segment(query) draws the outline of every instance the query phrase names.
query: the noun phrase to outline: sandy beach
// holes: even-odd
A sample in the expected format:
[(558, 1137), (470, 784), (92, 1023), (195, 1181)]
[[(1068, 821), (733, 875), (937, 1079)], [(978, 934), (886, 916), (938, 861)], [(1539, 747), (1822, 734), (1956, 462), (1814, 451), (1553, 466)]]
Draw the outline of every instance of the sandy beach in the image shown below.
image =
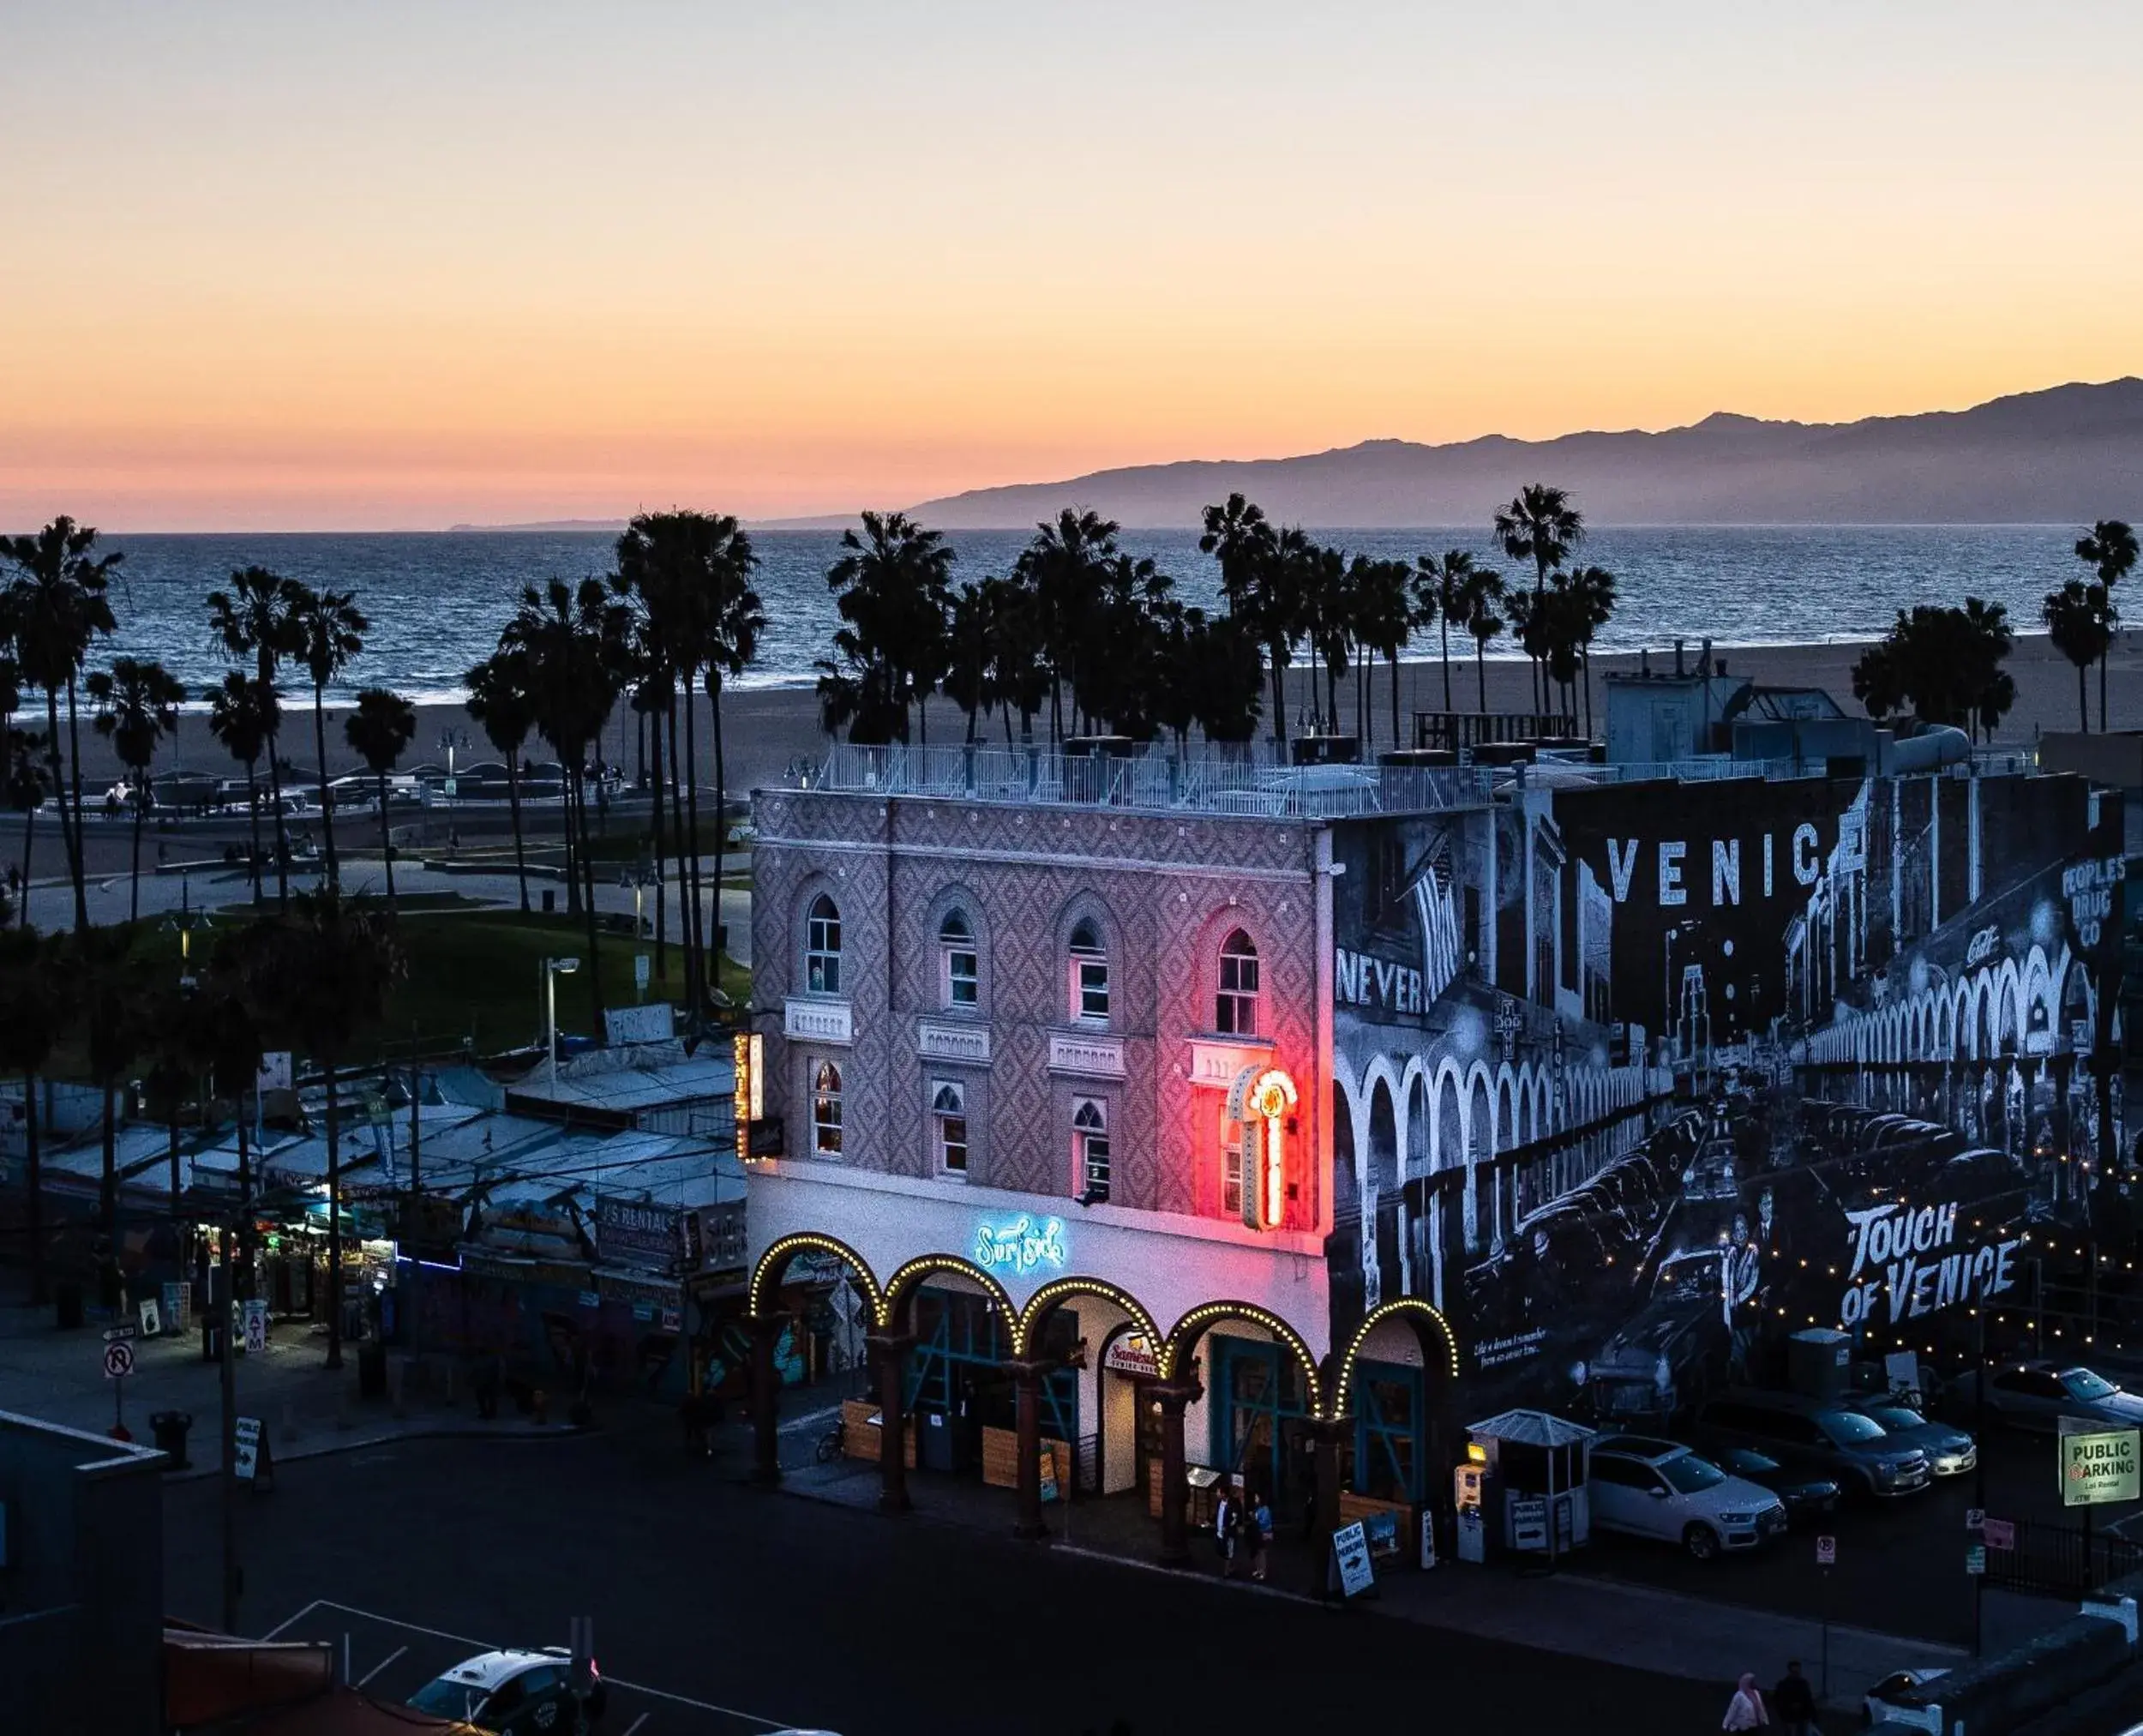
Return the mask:
[[(782, 782), (794, 765), (822, 753), (827, 741), (819, 727), (816, 698), (808, 687), (732, 689), (723, 700), (727, 786), (733, 793)], [(2007, 664), (2019, 694), (1996, 738), (2004, 742), (2028, 742), (2044, 731), (2074, 730), (2078, 718), (2074, 670), (2041, 634), (2020, 637)], [(1768, 685), (1822, 687), (1854, 715), (1851, 670), (1865, 644), (1840, 642), (1714, 649), (1728, 671)], [(444, 762), (449, 732), (460, 763), (497, 757), (465, 711), (445, 705), (419, 707), (417, 735), (404, 763)], [(2143, 729), (2143, 629), (2121, 634), (2107, 677), (2114, 729)], [(1412, 711), (1443, 709), (1444, 682), (1441, 663), (1433, 658), (1402, 663), (1399, 676), (1402, 727), (1409, 730)], [(1519, 658), (1490, 658), (1485, 666), (1489, 710), (1528, 711), (1533, 706), (1529, 666)], [(159, 771), (177, 765), (229, 776), (231, 768), (195, 712), (183, 721), (177, 754), (159, 758)], [(632, 775), (638, 766), (633, 713), (621, 706), (603, 736), (602, 755)], [(315, 759), (310, 709), (286, 701), (285, 759), (309, 769)], [(1390, 670), (1380, 664), (1369, 684), (1377, 745), (1390, 747)], [(965, 720), (956, 706), (940, 698), (928, 706), (927, 736), (933, 744), (962, 740)], [(1475, 710), (1480, 696), (1473, 660), (1453, 647), (1451, 697), (1459, 711)], [(116, 776), (107, 742), (93, 732), (85, 710), (81, 730), (86, 777)], [(1596, 657), (1594, 669), (1595, 724), (1604, 718), (1605, 676), (1636, 669), (1636, 655)], [(343, 738), (343, 716), (331, 707), (327, 722), (328, 763), (337, 773), (357, 767)], [(711, 790), (714, 780), (711, 730), (703, 698), (698, 730), (701, 784)], [(1289, 674), (1289, 713), (1309, 703), (1309, 672), (1298, 664)], [(1654, 670), (1672, 667), (1671, 644), (1650, 653)], [(1341, 715), (1353, 717), (1353, 686), (1342, 683)], [(2098, 675), (2089, 676), (2093, 728), (2098, 721)], [(992, 740), (1002, 741), (1002, 718), (992, 718)], [(1690, 639), (1684, 653), (1693, 667), (1699, 641)]]

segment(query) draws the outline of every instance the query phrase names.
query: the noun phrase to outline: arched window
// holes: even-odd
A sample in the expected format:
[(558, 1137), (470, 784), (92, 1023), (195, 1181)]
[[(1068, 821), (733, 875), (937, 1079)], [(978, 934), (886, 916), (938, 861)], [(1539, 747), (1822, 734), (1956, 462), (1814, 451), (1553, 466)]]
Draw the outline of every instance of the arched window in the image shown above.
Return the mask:
[(945, 1010), (973, 1012), (979, 1006), (979, 958), (970, 922), (963, 911), (956, 909), (946, 913), (939, 932), (940, 1005)]
[(805, 963), (807, 991), (813, 994), (837, 994), (841, 992), (841, 920), (838, 908), (830, 896), (821, 893), (810, 905), (807, 921)]
[(830, 1060), (819, 1063), (814, 1075), (812, 1108), (814, 1150), (820, 1155), (838, 1156), (842, 1150), (842, 1079), (838, 1067)]
[(939, 1172), (963, 1178), (968, 1172), (969, 1143), (964, 1087), (956, 1081), (934, 1081), (931, 1106), (933, 1143)]
[(1074, 1019), (1105, 1024), (1109, 1018), (1110, 1000), (1109, 967), (1106, 952), (1097, 927), (1090, 918), (1083, 918), (1073, 929), (1070, 942), (1070, 1013)]
[(1244, 930), (1236, 929), (1226, 938), (1220, 958), (1214, 1028), (1221, 1034), (1247, 1036), (1257, 1034), (1259, 988), (1259, 963), (1256, 947)]
[(1082, 1099), (1076, 1102), (1072, 1120), (1075, 1168), (1082, 1190), (1079, 1197), (1085, 1204), (1105, 1202), (1108, 1198), (1110, 1181), (1110, 1156), (1106, 1106), (1097, 1100)]

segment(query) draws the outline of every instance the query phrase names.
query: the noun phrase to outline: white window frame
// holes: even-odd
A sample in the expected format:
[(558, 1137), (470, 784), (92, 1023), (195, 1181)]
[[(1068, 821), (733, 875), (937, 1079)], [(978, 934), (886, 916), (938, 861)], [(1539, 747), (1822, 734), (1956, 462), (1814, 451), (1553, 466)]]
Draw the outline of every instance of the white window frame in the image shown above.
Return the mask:
[(1073, 1100), (1072, 1123), (1076, 1192), (1082, 1198), (1096, 1192), (1096, 1147), (1098, 1144), (1099, 1199), (1105, 1202), (1110, 1196), (1114, 1181), (1108, 1123), (1109, 1105), (1104, 1099), (1083, 1097)]
[[(810, 1096), (813, 1156), (837, 1158), (843, 1154), (843, 1078), (838, 1064), (831, 1059), (820, 1059), (813, 1066)], [(830, 1091), (825, 1087), (830, 1075), (831, 1082)]]
[[(939, 985), (940, 1009), (950, 1012), (974, 1014), (980, 1012), (980, 949), (974, 934), (973, 926), (963, 911), (950, 911), (939, 928)], [(966, 988), (966, 999), (961, 997), (960, 989)]]
[[(1222, 945), (1216, 975), (1215, 1030), (1221, 1035), (1246, 1037), (1257, 1036), (1262, 990), (1261, 960), (1255, 944), (1245, 929), (1233, 929)], [(1234, 952), (1232, 946), (1240, 938), (1247, 951)], [(1236, 978), (1234, 986), (1230, 982), (1231, 968)]]
[[(955, 1079), (934, 1078), (931, 1081), (930, 1111), (933, 1160), (936, 1173), (942, 1177), (963, 1180), (968, 1177), (973, 1149), (965, 1084)], [(960, 1156), (957, 1165), (951, 1161), (951, 1153), (956, 1145)], [(950, 1137), (957, 1120), (958, 1137), (956, 1140)]]
[[(1068, 951), (1068, 989), (1069, 1017), (1076, 1024), (1105, 1029), (1111, 1021), (1112, 986), (1107, 944), (1098, 924), (1087, 918), (1074, 928), (1074, 940)], [(1091, 946), (1080, 944), (1076, 937), (1083, 932), (1094, 936)], [(1090, 995), (1098, 995), (1099, 1011), (1090, 1010)]]
[(1232, 1219), (1240, 1219), (1243, 1212), (1246, 1175), (1246, 1147), (1248, 1124), (1240, 1121), (1228, 1123), (1222, 1143), (1221, 1186), (1221, 1204), (1222, 1213)]
[[(804, 953), (805, 986), (807, 993), (837, 997), (841, 992), (842, 964), (842, 919), (839, 906), (827, 892), (815, 895), (807, 911)], [(831, 913), (829, 916), (819, 914), (821, 904)]]

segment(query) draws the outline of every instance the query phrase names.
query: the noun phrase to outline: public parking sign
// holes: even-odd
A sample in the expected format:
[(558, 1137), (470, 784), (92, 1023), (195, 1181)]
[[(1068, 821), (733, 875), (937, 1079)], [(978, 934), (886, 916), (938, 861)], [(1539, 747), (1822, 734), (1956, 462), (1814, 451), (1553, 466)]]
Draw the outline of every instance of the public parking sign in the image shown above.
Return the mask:
[(2064, 1430), (2059, 1439), (2062, 1500), (2065, 1507), (2132, 1501), (2143, 1495), (2143, 1456), (2140, 1456), (2139, 1443), (2143, 1437), (2137, 1429)]

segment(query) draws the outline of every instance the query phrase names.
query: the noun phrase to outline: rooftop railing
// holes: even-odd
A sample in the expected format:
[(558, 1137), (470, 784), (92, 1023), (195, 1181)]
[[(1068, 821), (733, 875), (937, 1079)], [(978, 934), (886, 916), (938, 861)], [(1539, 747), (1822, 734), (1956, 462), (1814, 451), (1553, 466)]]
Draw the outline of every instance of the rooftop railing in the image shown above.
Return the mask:
[(1155, 749), (1138, 754), (1069, 754), (1043, 748), (861, 746), (837, 743), (820, 762), (792, 779), (792, 787), (806, 790), (942, 798), (1012, 805), (1042, 804), (1264, 818), (1336, 818), (1381, 814), (1432, 812), (1480, 804), (1489, 796), (1490, 781), (1486, 768), (1364, 766), (1288, 766), (1275, 764), (1257, 750), (1237, 758), (1209, 752), (1181, 756)]

